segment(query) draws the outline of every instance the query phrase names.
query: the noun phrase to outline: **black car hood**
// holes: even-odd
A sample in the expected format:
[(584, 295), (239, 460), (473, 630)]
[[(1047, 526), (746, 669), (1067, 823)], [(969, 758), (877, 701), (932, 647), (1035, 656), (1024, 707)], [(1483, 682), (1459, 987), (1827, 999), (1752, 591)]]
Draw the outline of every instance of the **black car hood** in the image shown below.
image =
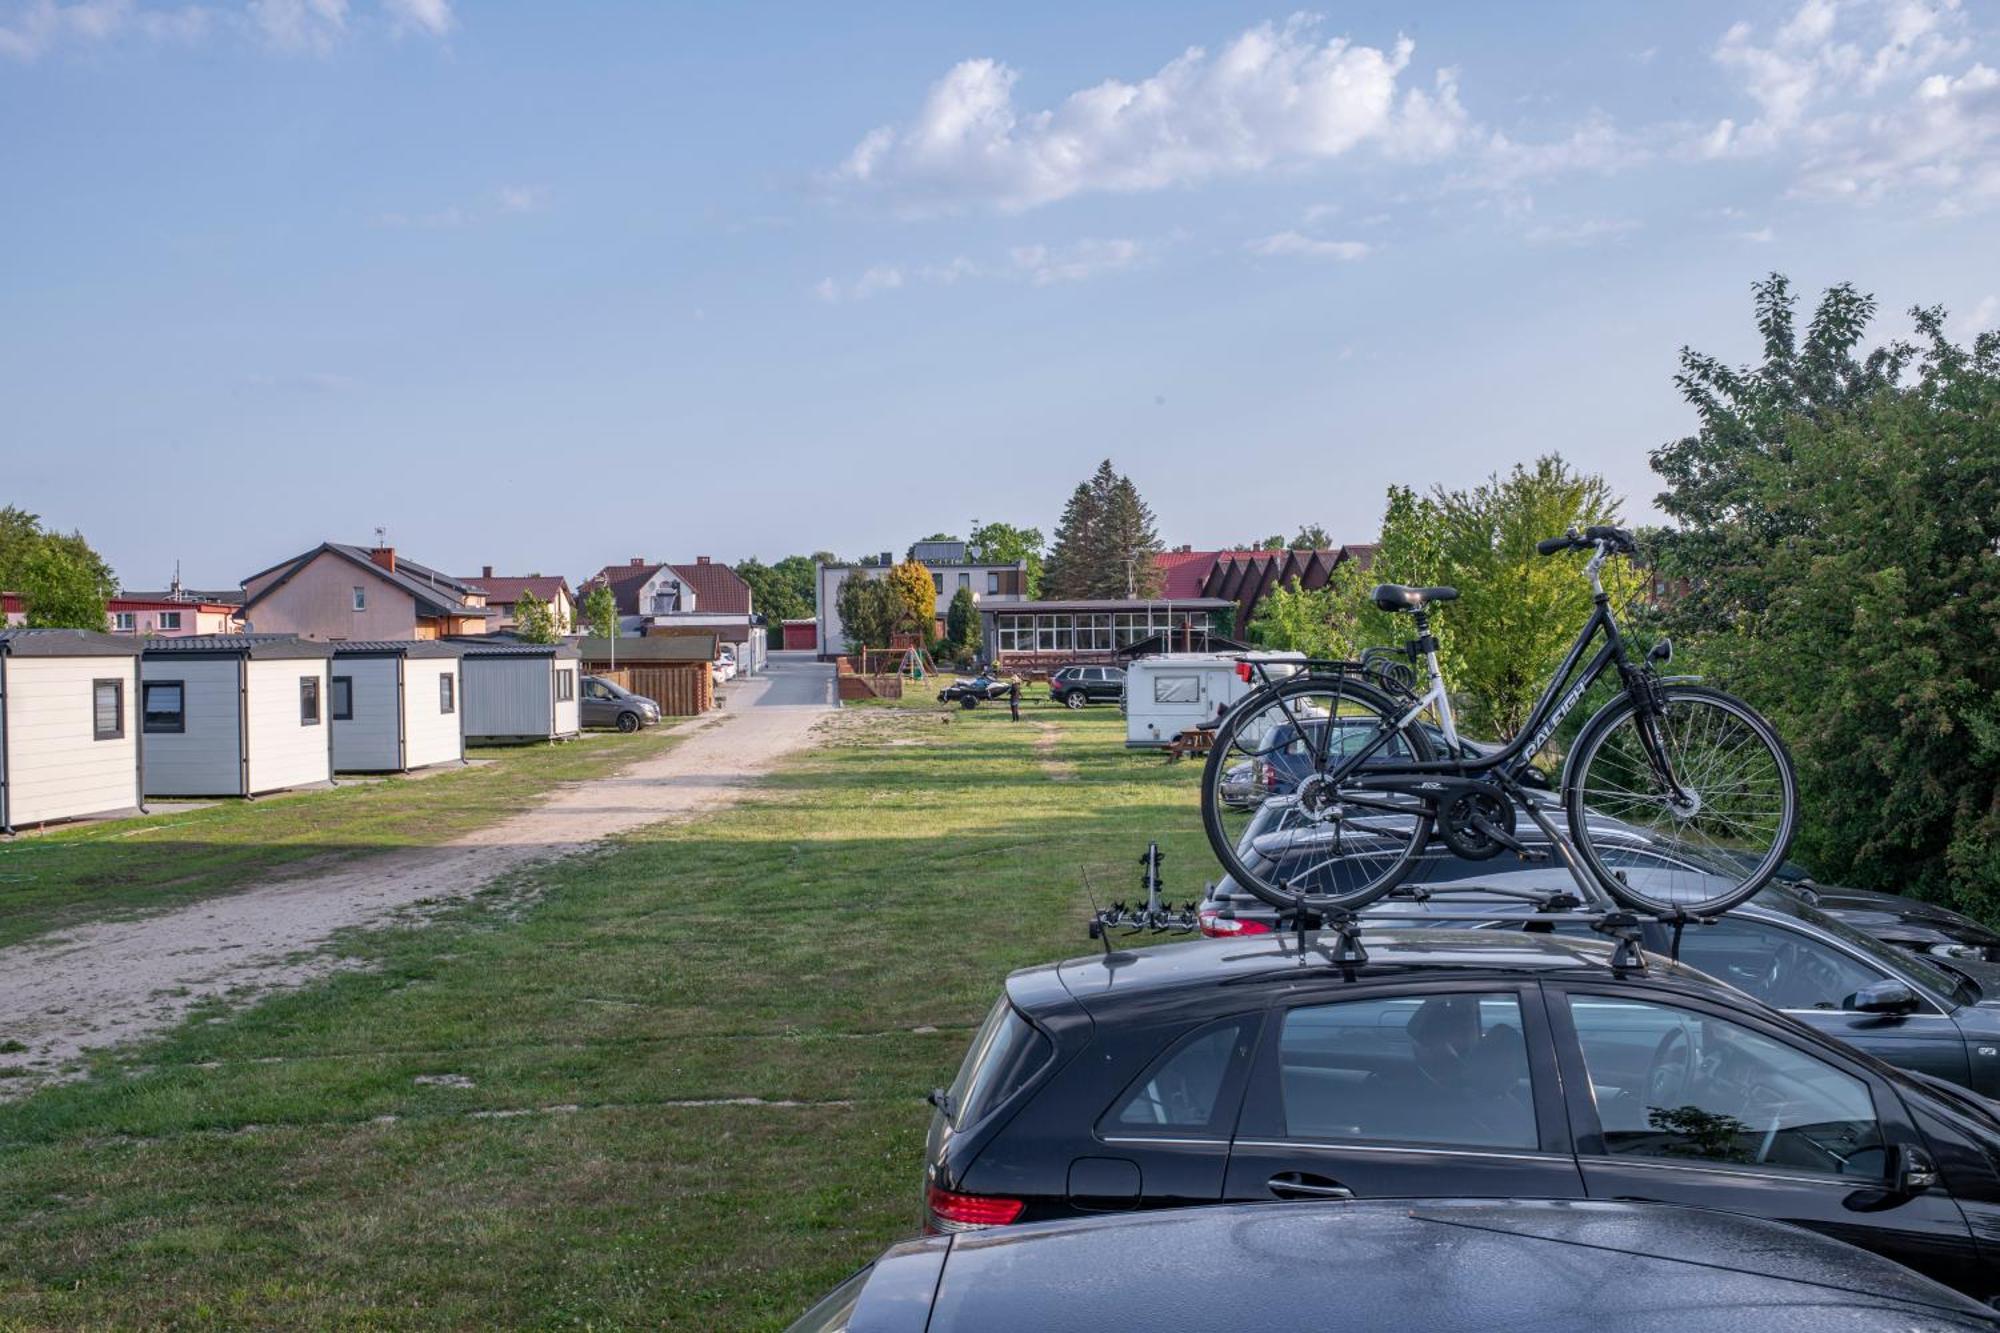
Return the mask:
[(1734, 1214), (1666, 1205), (1591, 1201), (1379, 1200), (1339, 1204), (1262, 1204), (1184, 1209), (966, 1234), (954, 1238), (928, 1326), (932, 1333), (978, 1330), (1146, 1330), (1151, 1333), (1247, 1328), (1273, 1333), (1328, 1329), (1477, 1330), (1532, 1327), (1539, 1333), (1602, 1333), (1604, 1329), (1731, 1333), (1749, 1326), (1854, 1329), (1934, 1328), (1995, 1328), (1990, 1311), (1889, 1261), (1799, 1229)]

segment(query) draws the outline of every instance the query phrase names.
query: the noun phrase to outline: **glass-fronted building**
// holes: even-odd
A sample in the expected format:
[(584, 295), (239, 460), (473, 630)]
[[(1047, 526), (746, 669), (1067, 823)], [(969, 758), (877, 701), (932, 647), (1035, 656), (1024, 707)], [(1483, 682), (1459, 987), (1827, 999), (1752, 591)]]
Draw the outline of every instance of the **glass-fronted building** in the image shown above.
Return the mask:
[(1119, 652), (1153, 636), (1163, 636), (1177, 650), (1205, 651), (1216, 614), (1234, 607), (1224, 598), (1197, 598), (1181, 600), (1101, 600), (1020, 602), (981, 609), (986, 649), (996, 665), (1016, 669), (1038, 669), (1073, 662), (1114, 661)]

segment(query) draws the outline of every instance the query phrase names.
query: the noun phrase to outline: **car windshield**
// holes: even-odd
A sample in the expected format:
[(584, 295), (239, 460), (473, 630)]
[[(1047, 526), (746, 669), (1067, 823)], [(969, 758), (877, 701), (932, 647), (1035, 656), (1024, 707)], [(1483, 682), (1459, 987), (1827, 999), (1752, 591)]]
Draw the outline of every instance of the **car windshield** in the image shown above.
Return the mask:
[(1940, 996), (1949, 997), (1954, 1005), (1976, 1004), (1981, 992), (1962, 974), (1940, 970), (1927, 961), (1865, 933), (1830, 915), (1806, 904), (1794, 895), (1775, 896), (1767, 892), (1757, 898), (1758, 903), (1775, 907), (1833, 936), (1878, 964), (1886, 971), (1913, 980)]

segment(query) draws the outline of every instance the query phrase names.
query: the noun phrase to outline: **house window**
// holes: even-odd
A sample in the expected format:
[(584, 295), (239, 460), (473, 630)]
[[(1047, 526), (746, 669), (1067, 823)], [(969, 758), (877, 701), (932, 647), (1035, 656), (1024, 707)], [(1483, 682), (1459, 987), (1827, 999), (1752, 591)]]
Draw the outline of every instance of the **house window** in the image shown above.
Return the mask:
[(320, 678), (316, 676), (305, 676), (300, 678), (300, 713), (302, 726), (317, 726), (321, 723), (320, 706)]
[(956, 585), (958, 589), (965, 590), (970, 590), (971, 578), (970, 573), (962, 572), (957, 575)]
[(555, 674), (556, 701), (563, 702), (573, 700), (575, 696), (575, 669), (559, 669)]
[(999, 584), (999, 573), (990, 571), (987, 575), (987, 586), (986, 590), (988, 594), (996, 594), (1000, 591)]
[(351, 604), (354, 611), (362, 611), (366, 609), (366, 588), (358, 585), (351, 589)]
[(158, 621), (158, 627), (162, 630), (178, 630), (182, 628), (182, 611), (164, 611), (159, 614)]
[(940, 595), (943, 593), (943, 581), (942, 574), (933, 572), (932, 576), (935, 592)]
[(142, 727), (146, 734), (177, 734), (185, 732), (185, 689), (183, 681), (149, 681), (142, 684)]
[(455, 712), (454, 677), (447, 673), (439, 677), (440, 704), (440, 714), (451, 714)]
[(331, 715), (333, 720), (351, 720), (353, 716), (351, 676), (337, 676), (330, 677), (330, 695)]
[(120, 739), (124, 734), (124, 705), (123, 680), (108, 679), (93, 681), (93, 714), (94, 736), (95, 740)]
[(113, 616), (113, 626), (115, 631), (130, 632), (136, 630), (136, 614), (132, 612), (116, 612)]

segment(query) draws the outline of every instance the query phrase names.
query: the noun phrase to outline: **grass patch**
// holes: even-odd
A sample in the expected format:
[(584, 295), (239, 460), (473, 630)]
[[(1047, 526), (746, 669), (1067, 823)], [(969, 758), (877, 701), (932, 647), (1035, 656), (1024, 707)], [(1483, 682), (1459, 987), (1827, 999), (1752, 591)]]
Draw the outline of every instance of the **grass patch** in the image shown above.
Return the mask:
[(678, 739), (655, 730), (635, 734), (595, 733), (561, 745), (479, 748), (472, 767), (376, 781), (349, 781), (337, 787), (249, 801), (225, 800), (203, 809), (76, 825), (0, 843), (0, 948), (44, 932), (89, 921), (162, 910), (252, 885), (281, 870), (295, 871), (394, 848), (438, 843), (517, 813), (558, 783), (599, 777), (667, 749)]
[(935, 710), (843, 710), (821, 746), (774, 775), (754, 800), (693, 823), (647, 831), (598, 856), (539, 870), (541, 893), (521, 907), (520, 885), (497, 886), (428, 929), (373, 932), (347, 942), (375, 966), (99, 1061), (91, 1078), (0, 1109), (0, 1326), (132, 1325), (210, 1328), (547, 1326), (716, 1330), (782, 1327), (825, 1287), (916, 1224), (927, 1089), (946, 1081), (1007, 970), (1088, 951), (1079, 868), (1128, 899), (1145, 839), (1160, 837), (1175, 890), (1190, 898), (1213, 868), (1197, 825), (1195, 769), (1125, 752), (1117, 713), (1048, 714), (1052, 727)]

